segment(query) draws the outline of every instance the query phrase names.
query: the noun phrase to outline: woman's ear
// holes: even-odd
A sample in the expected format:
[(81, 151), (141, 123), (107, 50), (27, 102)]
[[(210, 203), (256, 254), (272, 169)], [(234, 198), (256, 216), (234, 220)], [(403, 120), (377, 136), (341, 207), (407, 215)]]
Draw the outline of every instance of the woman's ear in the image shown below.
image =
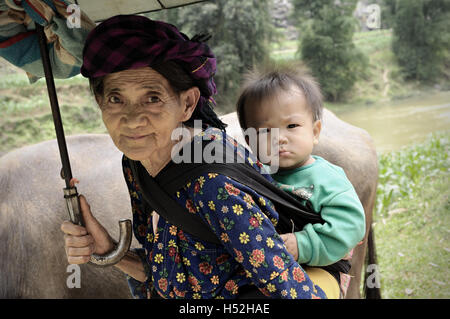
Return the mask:
[(313, 125), (313, 133), (314, 137), (313, 144), (316, 145), (319, 143), (319, 138), (321, 130), (321, 120), (316, 120)]
[(188, 120), (191, 118), (192, 114), (197, 106), (198, 102), (200, 98), (200, 90), (196, 87), (192, 87), (187, 90), (182, 92), (181, 95), (181, 101), (183, 108), (183, 116), (181, 120), (183, 122)]

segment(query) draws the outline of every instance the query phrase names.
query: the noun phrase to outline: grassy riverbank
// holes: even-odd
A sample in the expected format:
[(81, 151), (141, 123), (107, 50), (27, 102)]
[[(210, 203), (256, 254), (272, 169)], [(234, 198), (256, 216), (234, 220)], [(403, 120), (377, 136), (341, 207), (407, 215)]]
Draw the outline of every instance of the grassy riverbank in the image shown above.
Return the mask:
[(381, 280), (383, 298), (450, 298), (450, 271), (449, 267), (450, 251), (450, 204), (449, 200), (450, 178), (449, 145), (450, 132), (432, 135), (425, 143), (411, 146), (398, 151), (382, 155), (379, 159), (380, 167), (380, 176), (377, 194), (377, 205), (374, 213), (375, 221), (374, 226)]

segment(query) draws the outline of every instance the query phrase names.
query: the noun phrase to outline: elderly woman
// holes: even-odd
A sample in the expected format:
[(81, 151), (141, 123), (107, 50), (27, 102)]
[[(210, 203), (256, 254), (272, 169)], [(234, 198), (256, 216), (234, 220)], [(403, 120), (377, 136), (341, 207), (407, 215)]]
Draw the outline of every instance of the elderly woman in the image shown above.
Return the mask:
[[(171, 25), (138, 16), (116, 16), (98, 25), (90, 34), (85, 45), (82, 74), (90, 80), (91, 87), (102, 113), (104, 123), (115, 145), (123, 154), (123, 170), (131, 200), (134, 235), (143, 247), (138, 254), (130, 252), (115, 266), (128, 275), (130, 283), (143, 282), (142, 289), (133, 290), (141, 298), (236, 298), (244, 292), (256, 288), (265, 296), (273, 298), (326, 298), (324, 291), (312, 282), (304, 270), (287, 251), (274, 226), (278, 218), (278, 214), (269, 200), (248, 187), (222, 174), (209, 173), (198, 176), (177, 191), (172, 197), (178, 204), (202, 218), (220, 240), (220, 245), (205, 241), (183, 230), (150, 209), (142, 195), (147, 191), (140, 188), (130, 166), (137, 163), (151, 177), (156, 177), (172, 160), (172, 149), (178, 141), (171, 138), (173, 130), (185, 126), (194, 137), (188, 142), (192, 143), (201, 135), (240, 147), (225, 131), (225, 127), (212, 110), (212, 96), (216, 93), (213, 78), (215, 70), (215, 58), (207, 45), (199, 41), (190, 40)], [(93, 216), (85, 197), (79, 196), (86, 228), (65, 221), (61, 227), (65, 234), (65, 245), (69, 263), (79, 264), (88, 262), (91, 254), (103, 254), (113, 249), (113, 243), (107, 232)], [(202, 131), (194, 136), (193, 120), (202, 120)], [(258, 172), (261, 165), (251, 156), (245, 159)]]

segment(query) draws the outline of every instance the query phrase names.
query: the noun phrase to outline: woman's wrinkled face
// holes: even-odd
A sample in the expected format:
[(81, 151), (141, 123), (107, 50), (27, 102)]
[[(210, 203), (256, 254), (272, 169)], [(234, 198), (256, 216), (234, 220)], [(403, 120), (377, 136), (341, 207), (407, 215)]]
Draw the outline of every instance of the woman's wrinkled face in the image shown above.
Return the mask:
[(116, 147), (130, 159), (138, 161), (147, 160), (157, 156), (170, 156), (170, 151), (175, 142), (171, 140), (172, 131), (179, 126), (190, 117), (196, 106), (189, 108), (184, 92), (178, 95), (173, 91), (168, 81), (161, 74), (148, 67), (137, 69), (127, 70), (107, 75), (103, 81), (103, 96), (95, 96), (101, 109), (103, 121)]

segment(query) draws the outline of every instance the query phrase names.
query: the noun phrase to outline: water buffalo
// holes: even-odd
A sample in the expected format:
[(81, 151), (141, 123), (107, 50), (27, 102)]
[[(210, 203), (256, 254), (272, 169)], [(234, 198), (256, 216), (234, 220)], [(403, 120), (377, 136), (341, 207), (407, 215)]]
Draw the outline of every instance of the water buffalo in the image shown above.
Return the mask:
[[(74, 271), (67, 272), (68, 263), (65, 256), (63, 234), (60, 229), (61, 223), (68, 218), (61, 190), (65, 185), (59, 174), (61, 167), (56, 141), (54, 140), (15, 150), (0, 158), (0, 239), (2, 243), (0, 255), (0, 298), (131, 298), (124, 275), (113, 267), (102, 269), (89, 265), (81, 265), (80, 270), (80, 288), (68, 288), (66, 281)], [(118, 226), (117, 222), (119, 218), (130, 218), (131, 213), (128, 194), (121, 171), (121, 155), (107, 135), (80, 135), (66, 138), (71, 159), (72, 171), (81, 182), (78, 188), (79, 193), (85, 194), (94, 212), (104, 226), (110, 231), (113, 238), (118, 238)]]
[[(0, 252), (0, 298), (131, 298), (124, 275), (113, 267), (100, 269), (91, 265), (81, 265), (80, 288), (68, 288), (67, 281), (72, 272), (68, 267), (64, 250), (63, 235), (60, 228), (62, 221), (68, 219), (62, 194), (64, 182), (59, 176), (60, 164), (56, 141), (53, 140), (15, 150), (0, 158)], [(118, 219), (131, 217), (129, 199), (121, 168), (121, 153), (115, 148), (108, 135), (81, 135), (68, 137), (67, 142), (73, 173), (81, 182), (78, 187), (78, 192), (86, 196), (96, 217), (109, 231), (114, 238), (118, 238)], [(365, 256), (375, 197), (378, 173), (376, 153), (370, 136), (364, 131), (341, 121), (329, 111), (325, 111), (323, 127), (320, 142), (315, 153), (344, 168), (349, 178), (354, 185), (366, 211), (367, 229), (364, 244), (357, 247), (354, 254), (351, 273), (354, 277), (349, 289), (348, 298), (359, 298), (361, 272)], [(243, 143), (242, 135), (234, 112), (224, 116), (223, 120), (229, 124), (228, 132)]]

